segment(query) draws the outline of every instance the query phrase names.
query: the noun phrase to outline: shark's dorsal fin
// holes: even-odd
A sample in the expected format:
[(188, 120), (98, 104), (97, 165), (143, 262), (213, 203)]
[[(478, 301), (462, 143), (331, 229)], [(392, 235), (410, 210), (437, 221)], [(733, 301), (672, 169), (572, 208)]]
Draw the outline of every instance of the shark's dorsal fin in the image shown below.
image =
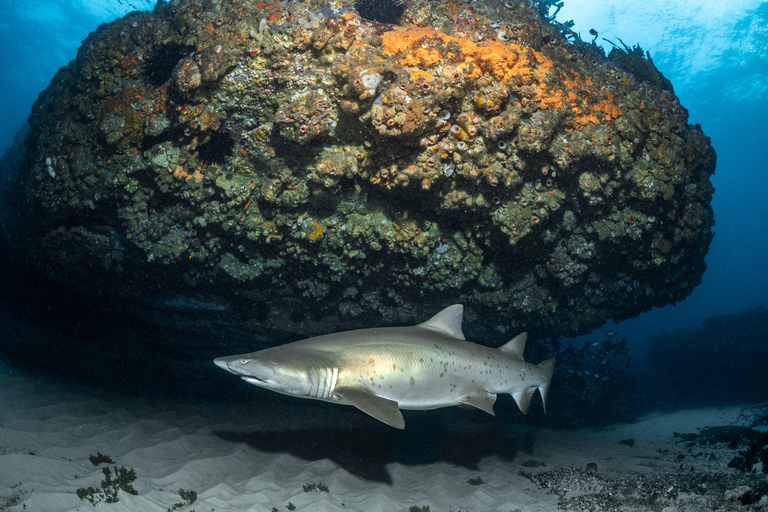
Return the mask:
[(514, 338), (502, 346), (497, 349), (507, 354), (516, 356), (519, 360), (524, 360), (523, 356), (524, 350), (527, 340), (527, 331), (519, 334)]
[(463, 305), (459, 304), (455, 304), (444, 309), (425, 322), (418, 324), (418, 327), (430, 329), (461, 340), (466, 340), (462, 331), (463, 313)]
[(483, 392), (484, 393), (461, 396), (458, 400), (461, 404), (470, 406), (486, 412), (491, 415), (495, 416), (493, 409), (494, 404), (496, 399), (496, 395), (491, 393)]
[(346, 387), (348, 388), (337, 388), (335, 394), (342, 397), (350, 404), (369, 415), (382, 422), (395, 428), (404, 429), (405, 425), (403, 416), (398, 407), (398, 403), (394, 401), (377, 396), (363, 388)]

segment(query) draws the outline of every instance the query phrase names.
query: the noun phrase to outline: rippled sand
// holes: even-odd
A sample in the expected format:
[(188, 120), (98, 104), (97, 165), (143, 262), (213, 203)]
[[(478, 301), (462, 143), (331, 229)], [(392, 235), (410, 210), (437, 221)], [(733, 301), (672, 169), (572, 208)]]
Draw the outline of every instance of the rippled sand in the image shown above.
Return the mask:
[[(410, 413), (405, 432), (387, 428), (351, 408), (291, 399), (280, 404), (249, 402), (214, 404), (147, 399), (99, 392), (6, 368), (0, 375), (0, 510), (55, 511), (94, 510), (91, 504), (76, 497), (77, 488), (100, 485), (104, 464), (93, 466), (88, 457), (100, 453), (110, 456), (117, 466), (133, 467), (138, 478), (132, 483), (138, 495), (119, 492), (119, 503), (99, 505), (99, 509), (114, 511), (165, 511), (180, 501), (179, 489), (196, 491), (197, 501), (178, 510), (217, 511), (284, 511), (290, 501), (298, 511), (402, 512), (414, 505), (430, 507), (430, 511), (526, 511), (583, 510), (649, 510), (672, 506), (677, 510), (704, 510), (725, 505), (722, 487), (696, 490), (698, 480), (736, 487), (749, 478), (726, 466), (737, 450), (720, 445), (692, 448), (673, 434), (715, 425), (749, 425), (750, 409), (743, 407), (688, 410), (645, 417), (633, 424), (616, 425), (609, 428), (560, 431), (503, 422), (499, 419), (464, 411)], [(303, 486), (315, 483), (327, 485), (328, 492), (304, 491)], [(657, 492), (661, 481), (666, 485), (650, 504), (643, 494)]]

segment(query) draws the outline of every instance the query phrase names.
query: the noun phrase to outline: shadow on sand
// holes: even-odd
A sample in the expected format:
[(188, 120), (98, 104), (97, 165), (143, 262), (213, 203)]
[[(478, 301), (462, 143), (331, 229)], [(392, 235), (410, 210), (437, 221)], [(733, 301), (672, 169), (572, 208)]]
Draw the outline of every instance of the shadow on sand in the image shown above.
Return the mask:
[(445, 462), (476, 470), (482, 457), (492, 456), (505, 460), (513, 460), (519, 451), (532, 456), (535, 443), (535, 429), (521, 424), (506, 424), (495, 418), (469, 414), (470, 420), (465, 417), (455, 422), (449, 412), (437, 422), (435, 417), (421, 414), (406, 416), (406, 431), (401, 431), (387, 427), (372, 420), (350, 428), (328, 429), (312, 429), (270, 432), (236, 432), (218, 431), (214, 434), (223, 440), (246, 444), (260, 451), (270, 453), (288, 453), (302, 459), (311, 461), (329, 459), (351, 473), (367, 480), (391, 484), (391, 477), (386, 466), (393, 463), (415, 465)]

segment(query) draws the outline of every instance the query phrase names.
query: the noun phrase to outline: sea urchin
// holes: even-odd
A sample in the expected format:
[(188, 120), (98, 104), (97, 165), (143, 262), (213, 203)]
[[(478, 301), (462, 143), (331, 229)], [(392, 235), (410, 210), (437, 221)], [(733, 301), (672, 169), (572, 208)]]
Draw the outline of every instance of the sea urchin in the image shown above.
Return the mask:
[(355, 0), (355, 9), (361, 17), (369, 21), (387, 24), (397, 24), (405, 11), (406, 5), (404, 0)]
[(232, 155), (236, 144), (234, 137), (227, 131), (221, 130), (212, 133), (208, 139), (198, 147), (198, 155), (201, 160), (209, 164), (217, 164), (221, 165), (225, 164)]
[(177, 64), (185, 57), (193, 51), (195, 47), (176, 43), (167, 43), (156, 48), (151, 56), (143, 63), (143, 72), (146, 80), (150, 85), (158, 87), (169, 81)]

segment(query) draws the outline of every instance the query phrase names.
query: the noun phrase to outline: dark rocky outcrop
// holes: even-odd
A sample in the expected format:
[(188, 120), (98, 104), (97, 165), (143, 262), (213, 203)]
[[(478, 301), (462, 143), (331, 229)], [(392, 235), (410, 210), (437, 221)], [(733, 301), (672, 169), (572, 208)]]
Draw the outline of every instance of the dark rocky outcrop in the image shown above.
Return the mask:
[[(143, 361), (147, 372), (177, 361), (166, 373), (193, 373), (213, 356), (255, 349), (319, 333), (376, 325), (417, 323), (451, 303), (465, 303), (468, 338), (496, 344), (525, 329), (538, 336), (585, 333), (610, 318), (620, 319), (684, 299), (700, 281), (714, 221), (710, 202), (716, 154), (699, 128), (687, 125), (687, 113), (670, 90), (658, 88), (583, 44), (576, 44), (529, 6), (513, 3), (494, 18), (462, 6), (457, 14), (441, 4), (410, 3), (398, 28), (369, 23), (352, 12), (334, 12), (318, 4), (182, 0), (102, 26), (84, 42), (75, 61), (60, 70), (34, 106), (25, 138), (3, 161), (0, 218), (6, 273), (6, 315), (60, 332), (62, 345), (76, 345), (84, 358), (71, 364), (63, 347), (45, 347), (32, 336), (2, 336), (0, 352), (52, 365), (96, 373), (83, 359)], [(455, 33), (457, 15), (465, 21)]]

